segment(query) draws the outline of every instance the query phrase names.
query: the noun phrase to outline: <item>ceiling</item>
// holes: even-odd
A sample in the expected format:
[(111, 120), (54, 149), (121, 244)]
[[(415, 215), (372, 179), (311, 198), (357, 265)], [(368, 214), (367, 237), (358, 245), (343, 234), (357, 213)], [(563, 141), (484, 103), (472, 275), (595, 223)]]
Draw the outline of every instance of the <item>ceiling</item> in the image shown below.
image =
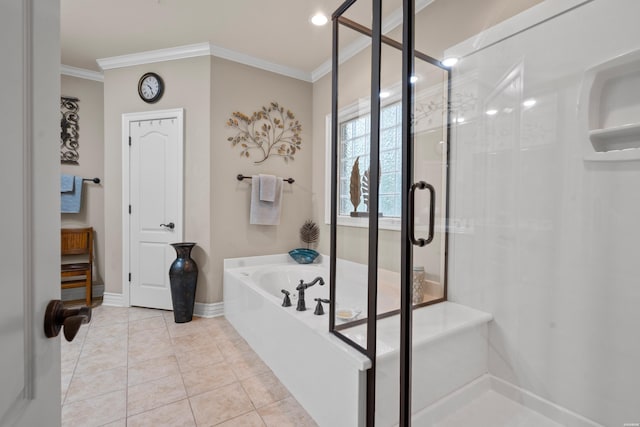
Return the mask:
[[(102, 71), (95, 60), (182, 46), (209, 43), (212, 51), (232, 51), (234, 57), (249, 57), (252, 63), (259, 62), (286, 68), (289, 75), (313, 80), (313, 75), (322, 75), (330, 70), (332, 38), (330, 23), (319, 28), (311, 24), (310, 17), (319, 11), (330, 16), (345, 0), (61, 0), (61, 65), (92, 71)], [(424, 10), (422, 24), (416, 27), (416, 38), (428, 42), (429, 54), (437, 57), (445, 47), (453, 45), (540, 2), (539, 0), (415, 0), (416, 13)], [(402, 21), (402, 0), (382, 0), (383, 32), (397, 39), (402, 36), (394, 28)], [(372, 0), (359, 0), (347, 10), (344, 16), (370, 28)], [(341, 54), (354, 53), (368, 44), (364, 37), (349, 29), (340, 33)], [(425, 51), (416, 41), (416, 47)]]
[[(331, 24), (316, 28), (308, 21), (315, 12), (322, 12), (329, 16), (344, 0), (226, 0), (61, 0), (61, 61), (63, 65), (100, 72), (96, 59), (206, 42), (246, 55), (301, 71), (308, 74), (331, 57)], [(350, 18), (362, 23), (370, 23), (370, 1), (359, 1), (349, 10)], [(401, 7), (401, 0), (386, 0), (384, 4), (383, 16), (387, 16), (396, 8)]]

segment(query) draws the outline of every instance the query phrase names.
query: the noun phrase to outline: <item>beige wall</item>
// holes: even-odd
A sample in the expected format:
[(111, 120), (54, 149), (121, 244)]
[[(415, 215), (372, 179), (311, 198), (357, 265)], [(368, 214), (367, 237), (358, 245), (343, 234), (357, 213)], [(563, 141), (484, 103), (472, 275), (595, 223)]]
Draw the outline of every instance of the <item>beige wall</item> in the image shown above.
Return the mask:
[(61, 173), (74, 175), (90, 178), (96, 177), (101, 179), (101, 184), (95, 184), (91, 182), (84, 182), (81, 209), (80, 213), (74, 214), (61, 214), (61, 227), (79, 227), (90, 226), (94, 228), (95, 249), (94, 258), (94, 283), (103, 283), (105, 275), (105, 263), (104, 190), (103, 186), (104, 178), (104, 106), (103, 83), (95, 81), (62, 75), (61, 80), (61, 95), (79, 98), (79, 165), (73, 165), (61, 164)]
[[(211, 203), (212, 227), (211, 231), (213, 283), (206, 295), (200, 294), (198, 301), (214, 302), (222, 300), (223, 258), (283, 253), (300, 246), (299, 229), (303, 222), (312, 216), (311, 199), (311, 176), (313, 148), (312, 135), (312, 84), (214, 57), (211, 70), (212, 91), (211, 102), (211, 160), (210, 165), (212, 173), (211, 187), (212, 191)], [(301, 149), (289, 163), (274, 155), (260, 165), (253, 162), (258, 158), (241, 158), (239, 148), (232, 146), (226, 139), (236, 133), (225, 125), (232, 112), (237, 111), (250, 115), (273, 101), (292, 111), (303, 126)], [(249, 216), (251, 185), (249, 181), (237, 182), (236, 175), (240, 173), (246, 175), (264, 173), (296, 179), (293, 185), (285, 183), (280, 226), (249, 225)]]
[[(222, 301), (223, 259), (233, 257), (282, 253), (299, 246), (298, 229), (306, 219), (311, 217), (311, 84), (218, 58), (201, 57), (105, 71), (105, 151), (106, 247), (106, 292), (122, 293), (122, 166), (121, 115), (125, 113), (175, 108), (185, 108), (185, 240), (199, 242), (193, 254), (200, 270), (196, 298), (197, 302), (210, 303)], [(303, 125), (302, 148), (288, 164), (282, 159), (273, 157), (259, 165), (253, 163), (254, 158), (240, 158), (238, 148), (233, 148), (226, 139), (235, 132), (224, 124), (234, 110), (249, 114), (274, 100), (294, 112)], [(249, 199), (251, 187), (249, 181), (238, 182), (235, 176), (240, 173), (247, 175), (266, 173), (295, 178), (294, 185), (285, 184), (281, 226), (249, 226)], [(163, 77), (166, 87), (165, 95), (157, 104), (149, 105), (142, 102), (137, 95), (137, 83), (140, 76), (147, 71), (155, 71)]]
[[(123, 292), (122, 239), (122, 139), (121, 118), (123, 113), (128, 113), (179, 108), (184, 108), (185, 113), (184, 214), (184, 240), (198, 243), (192, 254), (199, 266), (200, 272), (198, 280), (198, 302), (212, 282), (210, 268), (211, 244), (210, 186), (212, 169), (210, 163), (210, 77), (211, 57), (199, 57), (104, 71), (105, 97), (104, 120), (105, 126), (105, 231), (107, 235), (105, 250), (105, 292), (118, 293)], [(151, 70), (162, 76), (166, 87), (163, 97), (156, 104), (147, 104), (140, 99), (137, 92), (137, 84), (141, 75)]]

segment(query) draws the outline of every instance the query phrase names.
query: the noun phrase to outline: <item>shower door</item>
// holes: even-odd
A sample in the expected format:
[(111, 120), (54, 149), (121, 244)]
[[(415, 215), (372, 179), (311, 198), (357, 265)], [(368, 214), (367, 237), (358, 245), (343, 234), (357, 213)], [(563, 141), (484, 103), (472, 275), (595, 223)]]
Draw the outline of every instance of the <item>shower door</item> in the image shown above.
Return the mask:
[[(413, 309), (446, 300), (447, 188), (448, 141), (448, 100), (449, 72), (439, 61), (413, 48), (413, 1), (387, 0), (349, 0), (334, 13), (332, 121), (331, 291), (330, 330), (339, 338), (368, 356), (373, 366), (367, 373), (366, 398), (366, 425), (410, 425), (412, 378), (415, 391), (429, 382), (411, 365)], [(390, 25), (385, 17), (404, 16), (400, 25)]]

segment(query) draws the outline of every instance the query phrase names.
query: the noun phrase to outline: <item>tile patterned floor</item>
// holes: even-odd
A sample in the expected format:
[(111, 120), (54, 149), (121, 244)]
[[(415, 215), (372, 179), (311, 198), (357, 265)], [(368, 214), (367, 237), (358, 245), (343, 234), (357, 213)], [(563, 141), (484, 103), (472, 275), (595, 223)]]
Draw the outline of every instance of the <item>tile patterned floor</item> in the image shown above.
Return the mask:
[(180, 427), (195, 426), (248, 427), (259, 426), (296, 427), (317, 426), (310, 417), (258, 356), (223, 317), (210, 319), (196, 318), (191, 322), (183, 324), (174, 323), (172, 312), (139, 308), (94, 307), (91, 323), (82, 327), (75, 340), (71, 344), (62, 339), (62, 427), (127, 426)]

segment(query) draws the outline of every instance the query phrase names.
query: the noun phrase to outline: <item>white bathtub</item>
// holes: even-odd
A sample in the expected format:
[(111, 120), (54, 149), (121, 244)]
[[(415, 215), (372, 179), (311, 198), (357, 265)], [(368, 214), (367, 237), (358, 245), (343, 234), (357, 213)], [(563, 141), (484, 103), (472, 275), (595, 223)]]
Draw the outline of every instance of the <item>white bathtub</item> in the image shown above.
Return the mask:
[[(329, 279), (328, 256), (321, 256), (319, 264), (297, 265), (287, 254), (270, 256), (228, 259), (224, 263), (224, 308), (226, 317), (320, 426), (342, 427), (363, 426), (365, 421), (366, 370), (372, 366), (368, 358), (328, 332), (328, 306), (322, 316), (314, 315), (315, 298), (329, 298)], [(414, 310), (413, 396), (412, 408), (415, 413), (487, 372), (487, 354), (486, 325), (491, 318), (489, 314), (448, 302)], [(376, 426), (383, 427), (397, 425), (399, 386), (399, 317), (394, 316), (378, 321), (376, 388)], [(366, 294), (366, 266), (340, 261), (338, 272), (339, 302), (344, 305), (362, 305)], [(307, 282), (320, 275), (325, 281), (325, 286), (316, 285), (308, 289), (305, 296), (307, 311), (296, 312), (296, 287), (301, 279)], [(342, 332), (361, 344), (366, 334), (366, 326), (362, 325)], [(290, 290), (292, 298), (292, 307), (281, 307), (283, 295), (281, 289)], [(382, 291), (380, 300), (386, 298)]]

